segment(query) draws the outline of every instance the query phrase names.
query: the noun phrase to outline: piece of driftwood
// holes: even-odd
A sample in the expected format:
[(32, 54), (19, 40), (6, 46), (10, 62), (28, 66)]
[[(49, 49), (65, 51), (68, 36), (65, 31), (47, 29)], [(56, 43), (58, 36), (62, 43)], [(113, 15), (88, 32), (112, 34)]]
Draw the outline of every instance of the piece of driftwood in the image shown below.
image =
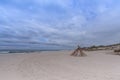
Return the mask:
[(116, 55), (120, 55), (120, 49), (116, 49), (118, 50), (114, 50), (114, 51)]
[(70, 55), (73, 56), (86, 56), (86, 55), (82, 50), (79, 45), (78, 48)]
[(120, 49), (116, 50), (113, 51), (115, 52), (120, 52)]

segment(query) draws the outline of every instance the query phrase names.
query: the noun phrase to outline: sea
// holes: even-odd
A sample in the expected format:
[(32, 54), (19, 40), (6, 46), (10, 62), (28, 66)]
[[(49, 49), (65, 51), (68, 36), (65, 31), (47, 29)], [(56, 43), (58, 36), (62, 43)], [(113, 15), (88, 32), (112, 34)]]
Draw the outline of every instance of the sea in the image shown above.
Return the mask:
[(53, 50), (49, 49), (51, 50), (47, 49), (45, 50), (0, 50), (0, 54), (4, 54), (15, 53), (31, 53), (36, 52), (49, 51), (60, 51), (60, 49), (58, 50), (59, 49)]

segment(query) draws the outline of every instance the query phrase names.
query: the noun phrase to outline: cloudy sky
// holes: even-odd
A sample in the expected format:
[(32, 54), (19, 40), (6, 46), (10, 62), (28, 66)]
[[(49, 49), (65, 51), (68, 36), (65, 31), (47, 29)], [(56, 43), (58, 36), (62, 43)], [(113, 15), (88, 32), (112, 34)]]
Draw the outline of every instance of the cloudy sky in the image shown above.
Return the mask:
[(120, 0), (0, 0), (0, 49), (4, 49), (9, 48), (9, 49), (24, 48), (24, 49), (31, 48), (31, 49), (36, 48), (58, 48), (69, 47), (73, 47), (77, 45), (85, 46), (111, 44), (120, 42)]

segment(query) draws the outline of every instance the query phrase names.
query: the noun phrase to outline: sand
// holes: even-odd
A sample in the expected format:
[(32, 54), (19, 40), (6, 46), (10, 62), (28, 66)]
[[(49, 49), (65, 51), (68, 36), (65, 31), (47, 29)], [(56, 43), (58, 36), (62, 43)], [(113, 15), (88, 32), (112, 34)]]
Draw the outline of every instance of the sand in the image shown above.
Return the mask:
[(39, 53), (20, 54), (0, 54), (0, 80), (120, 80), (120, 56), (108, 54), (109, 53), (111, 53), (111, 51), (94, 51), (84, 52), (88, 55), (85, 57), (76, 57), (70, 56), (71, 51), (47, 51)]

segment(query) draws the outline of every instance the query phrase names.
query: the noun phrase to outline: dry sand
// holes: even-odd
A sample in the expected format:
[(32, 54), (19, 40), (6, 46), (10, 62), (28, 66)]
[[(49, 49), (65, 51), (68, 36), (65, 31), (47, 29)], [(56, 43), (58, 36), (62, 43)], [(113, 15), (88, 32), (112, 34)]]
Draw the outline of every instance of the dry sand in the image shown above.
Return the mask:
[(112, 51), (96, 51), (84, 52), (88, 55), (85, 57), (76, 57), (70, 56), (71, 51), (49, 51), (51, 52), (46, 51), (44, 52), (39, 53), (21, 54), (0, 54), (0, 80), (120, 80), (120, 56), (116, 55), (106, 54), (109, 53)]

